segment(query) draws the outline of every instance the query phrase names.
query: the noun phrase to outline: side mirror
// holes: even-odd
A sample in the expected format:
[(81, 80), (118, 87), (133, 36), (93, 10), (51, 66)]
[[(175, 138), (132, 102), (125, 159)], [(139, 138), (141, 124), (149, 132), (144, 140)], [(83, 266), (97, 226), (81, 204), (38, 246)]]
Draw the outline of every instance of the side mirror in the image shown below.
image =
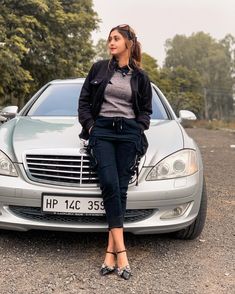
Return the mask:
[(4, 123), (7, 119), (7, 118), (1, 115), (0, 116), (0, 123)]
[(179, 118), (180, 122), (181, 122), (185, 120), (191, 120), (189, 121), (195, 120), (197, 119), (195, 114), (193, 112), (186, 110), (180, 110), (179, 113)]
[(17, 113), (18, 109), (18, 106), (9, 106), (4, 108), (3, 108), (0, 113), (1, 117), (7, 118), (6, 119), (6, 120), (9, 119), (11, 119), (15, 117)]

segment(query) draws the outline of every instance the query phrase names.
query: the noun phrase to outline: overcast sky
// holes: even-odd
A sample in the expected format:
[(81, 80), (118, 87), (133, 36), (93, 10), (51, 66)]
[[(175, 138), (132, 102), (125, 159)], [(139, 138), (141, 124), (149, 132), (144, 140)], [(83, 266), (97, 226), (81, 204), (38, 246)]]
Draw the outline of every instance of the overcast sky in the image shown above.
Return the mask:
[(143, 51), (149, 54), (158, 60), (158, 64), (161, 65), (165, 57), (165, 51), (164, 46), (165, 42), (168, 38), (172, 38), (177, 34), (182, 34), (189, 36), (194, 32), (203, 31), (210, 34), (214, 38), (218, 40), (223, 38), (226, 34), (231, 33), (235, 38), (235, 0), (93, 0), (94, 5), (94, 9), (98, 14), (101, 21), (99, 30), (94, 32), (92, 36), (95, 44), (99, 38), (106, 38), (111, 28), (119, 24), (128, 24), (132, 26), (136, 32), (139, 40), (141, 42)]

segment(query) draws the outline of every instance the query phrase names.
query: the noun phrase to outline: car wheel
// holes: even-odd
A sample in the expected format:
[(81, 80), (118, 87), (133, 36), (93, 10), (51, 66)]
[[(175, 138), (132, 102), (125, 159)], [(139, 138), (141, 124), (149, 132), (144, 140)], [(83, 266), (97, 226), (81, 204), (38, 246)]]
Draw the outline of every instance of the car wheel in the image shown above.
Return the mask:
[(192, 224), (184, 229), (181, 230), (173, 233), (173, 236), (178, 239), (191, 240), (192, 240), (198, 237), (201, 233), (203, 229), (205, 223), (207, 211), (207, 197), (206, 186), (205, 177), (203, 180), (203, 188), (202, 192), (201, 201), (199, 212), (196, 218)]

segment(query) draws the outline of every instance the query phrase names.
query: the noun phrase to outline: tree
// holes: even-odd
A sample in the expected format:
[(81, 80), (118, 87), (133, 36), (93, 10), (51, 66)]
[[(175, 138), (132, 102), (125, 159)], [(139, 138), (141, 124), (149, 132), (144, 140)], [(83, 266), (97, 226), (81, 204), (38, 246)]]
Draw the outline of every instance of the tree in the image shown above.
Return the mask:
[(20, 96), (25, 97), (30, 91), (30, 89), (32, 78), (31, 74), (26, 70), (21, 67), (21, 61), (17, 54), (9, 50), (0, 50), (0, 78), (1, 82), (0, 87), (0, 104), (4, 105), (9, 103), (12, 104), (18, 104), (16, 97)]
[(143, 69), (147, 72), (150, 79), (153, 82), (162, 90), (167, 97), (176, 113), (181, 109), (187, 109), (192, 111), (199, 117), (201, 117), (202, 107), (202, 96), (200, 92), (201, 86), (200, 76), (195, 70), (193, 71), (188, 70), (186, 67), (178, 66), (175, 68), (166, 68), (160, 69), (157, 64), (157, 60), (144, 52), (142, 55), (142, 61)]
[(95, 56), (94, 61), (102, 60), (107, 59), (111, 58), (110, 57), (107, 46), (107, 41), (104, 39), (99, 39), (97, 43), (94, 48), (95, 50)]
[(142, 56), (142, 65), (143, 69), (147, 72), (149, 77), (151, 81), (157, 84), (159, 83), (160, 75), (160, 73), (158, 67), (157, 60), (155, 59), (151, 56), (146, 53), (143, 53)]
[[(7, 12), (6, 8), (0, 1), (0, 8), (1, 12), (0, 19), (0, 81), (1, 79), (0, 88), (0, 106), (8, 103), (16, 104), (18, 102), (13, 98), (19, 96), (24, 96), (28, 94), (30, 90), (30, 81), (32, 81), (32, 77), (28, 70), (24, 69), (21, 65), (21, 61), (27, 51), (23, 40), (17, 36), (8, 37), (8, 28), (4, 16)], [(9, 18), (13, 18), (12, 14)]]
[[(168, 99), (175, 112), (178, 114), (179, 110), (184, 109), (190, 110), (194, 112), (198, 118), (202, 118), (203, 102), (203, 98), (201, 92), (201, 80), (199, 75), (196, 70), (190, 71), (185, 67), (179, 66), (171, 69), (166, 68), (161, 71), (160, 80), (165, 81), (165, 85), (167, 85), (165, 91)], [(162, 88), (164, 89), (164, 84)]]
[(181, 35), (177, 35), (171, 40), (167, 40), (166, 45), (166, 55), (165, 66), (168, 68), (174, 69), (181, 65), (191, 71), (194, 70), (201, 76), (201, 93), (204, 97), (205, 111), (204, 116), (211, 119), (215, 117), (218, 118), (230, 117), (233, 107), (233, 100), (232, 93), (233, 83), (232, 72), (233, 64), (231, 58), (231, 53), (228, 49), (228, 38), (222, 42), (218, 42), (209, 35), (202, 32), (199, 32), (188, 37)]
[(230, 60), (231, 65), (231, 69), (233, 77), (234, 77), (235, 73), (235, 37), (230, 34), (229, 34), (225, 36), (220, 42), (224, 47), (228, 56), (228, 57)]
[[(0, 1), (1, 16), (0, 21), (1, 32), (0, 37), (0, 43), (4, 43), (2, 50), (10, 56), (15, 56), (18, 61), (15, 69), (25, 75), (28, 85), (32, 79), (34, 81), (30, 85), (30, 92), (34, 91), (47, 82), (53, 79), (81, 76), (85, 76), (90, 66), (94, 53), (91, 40), (91, 32), (97, 27), (98, 21), (97, 14), (93, 11), (92, 4), (92, 0), (11, 0), (7, 1)], [(3, 83), (8, 86), (12, 94), (15, 86), (11, 81), (10, 85), (8, 79)], [(20, 104), (24, 104), (24, 96), (23, 100)], [(17, 93), (14, 95), (19, 97)]]

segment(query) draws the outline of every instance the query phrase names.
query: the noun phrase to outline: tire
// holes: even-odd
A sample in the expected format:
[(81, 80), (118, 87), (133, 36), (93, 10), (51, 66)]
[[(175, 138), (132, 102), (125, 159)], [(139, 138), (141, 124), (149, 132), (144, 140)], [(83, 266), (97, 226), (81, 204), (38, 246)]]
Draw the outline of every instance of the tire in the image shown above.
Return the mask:
[(174, 238), (185, 240), (192, 240), (197, 238), (201, 233), (204, 227), (205, 222), (206, 218), (207, 210), (207, 198), (206, 185), (205, 178), (203, 178), (203, 187), (202, 191), (200, 208), (197, 216), (193, 223), (189, 226), (179, 231), (173, 233)]

